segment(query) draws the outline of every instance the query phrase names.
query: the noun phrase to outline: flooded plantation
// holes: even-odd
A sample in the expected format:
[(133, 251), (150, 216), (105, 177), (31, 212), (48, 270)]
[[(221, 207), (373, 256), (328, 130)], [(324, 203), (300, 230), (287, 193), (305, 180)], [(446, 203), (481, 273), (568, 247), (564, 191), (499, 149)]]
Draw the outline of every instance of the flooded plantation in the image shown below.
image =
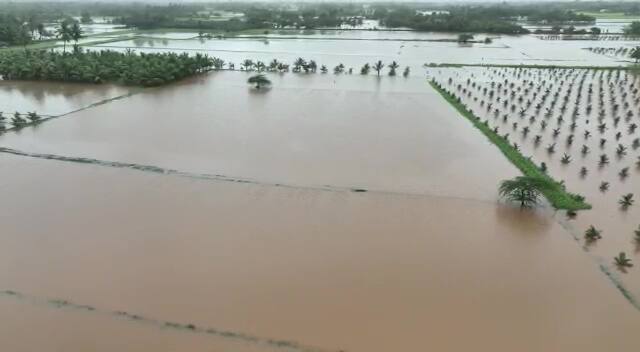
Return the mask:
[[(9, 317), (0, 322), (0, 346), (8, 350), (122, 351), (367, 352), (424, 350), (453, 351), (579, 351), (638, 350), (636, 334), (640, 321), (640, 189), (640, 77), (628, 67), (631, 49), (640, 42), (611, 40), (551, 40), (542, 36), (477, 34), (473, 43), (457, 43), (457, 33), (371, 30), (289, 30), (206, 38), (196, 30), (112, 32), (114, 23), (87, 24), (98, 34), (77, 41), (82, 50), (113, 50), (132, 55), (156, 52), (204, 54), (224, 60), (224, 65), (169, 84), (151, 88), (106, 84), (0, 81), (1, 126), (0, 147), (0, 316)], [(500, 182), (523, 174), (460, 110), (465, 107), (516, 150), (592, 207), (578, 212), (556, 210), (549, 201), (534, 209), (522, 209), (498, 197)], [(258, 89), (246, 82), (259, 72), (272, 84)], [(635, 267), (618, 266), (613, 259), (623, 251)], [(436, 83), (455, 98), (452, 103), (434, 87)], [(291, 69), (267, 68), (274, 59)], [(530, 65), (566, 65), (560, 68), (535, 68)], [(371, 66), (382, 60), (379, 75)], [(305, 73), (311, 59), (318, 67)], [(306, 62), (295, 70), (297, 58)]]
[[(569, 224), (580, 237), (585, 249), (598, 255), (603, 263), (609, 264), (619, 252), (639, 253), (640, 242), (634, 232), (640, 228), (640, 208), (620, 203), (625, 195), (636, 193), (640, 188), (640, 135), (638, 130), (640, 106), (640, 78), (626, 71), (616, 70), (482, 68), (463, 69), (439, 69), (433, 73), (437, 81), (441, 82), (492, 129), (509, 140), (550, 174), (564, 181), (571, 191), (584, 195), (593, 206), (593, 210), (582, 213)], [(636, 295), (640, 294), (640, 276), (633, 271), (623, 277), (630, 290)], [(581, 237), (591, 225), (602, 231), (602, 239), (596, 241)]]

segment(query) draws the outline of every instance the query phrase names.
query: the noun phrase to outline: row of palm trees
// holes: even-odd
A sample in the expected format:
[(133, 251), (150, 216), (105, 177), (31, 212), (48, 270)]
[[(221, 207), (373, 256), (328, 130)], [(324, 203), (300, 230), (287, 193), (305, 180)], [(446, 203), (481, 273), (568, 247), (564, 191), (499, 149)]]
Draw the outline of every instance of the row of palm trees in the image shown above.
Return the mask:
[(621, 47), (617, 48), (605, 47), (594, 47), (586, 48), (586, 50), (590, 51), (597, 54), (606, 55), (612, 55), (632, 58), (636, 63), (640, 62), (640, 46), (637, 46), (633, 48)]
[[(315, 73), (319, 71), (324, 74), (329, 73), (329, 68), (324, 65), (319, 66), (314, 60), (306, 60), (300, 57), (295, 60), (291, 65), (280, 61), (276, 59), (271, 60), (268, 64), (262, 61), (254, 61), (250, 59), (245, 59), (239, 64), (240, 70), (245, 71), (270, 72), (278, 72), (282, 73), (286, 72), (303, 73)], [(386, 65), (380, 60), (372, 64), (366, 63), (360, 68), (360, 74), (367, 75), (374, 70), (379, 77), (386, 66), (388, 69), (388, 76), (397, 76), (397, 71), (400, 66), (395, 60)], [(230, 70), (235, 70), (235, 64), (230, 62), (228, 63), (223, 60), (218, 58), (213, 58), (213, 68), (216, 70), (221, 70), (226, 68)], [(333, 74), (353, 73), (353, 68), (347, 68), (344, 64), (340, 63), (333, 68)], [(410, 68), (406, 66), (402, 74), (406, 78), (410, 73)]]
[(4, 132), (6, 130), (10, 128), (9, 123), (13, 126), (11, 127), (18, 129), (41, 121), (42, 117), (35, 112), (29, 112), (25, 114), (22, 114), (16, 111), (11, 117), (5, 116), (0, 110), (0, 132)]

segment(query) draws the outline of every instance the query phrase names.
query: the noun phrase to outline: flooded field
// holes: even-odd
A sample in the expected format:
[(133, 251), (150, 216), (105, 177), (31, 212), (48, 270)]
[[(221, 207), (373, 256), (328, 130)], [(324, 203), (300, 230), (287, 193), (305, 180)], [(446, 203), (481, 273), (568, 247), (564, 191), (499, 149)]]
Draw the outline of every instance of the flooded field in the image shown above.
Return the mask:
[[(87, 50), (123, 50), (132, 49), (143, 52), (186, 52), (192, 54), (198, 52), (218, 57), (237, 65), (245, 59), (260, 60), (266, 62), (276, 59), (280, 61), (291, 62), (300, 57), (331, 67), (341, 63), (356, 70), (364, 64), (380, 60), (387, 62), (395, 60), (403, 66), (408, 66), (415, 70), (420, 70), (425, 63), (521, 64), (549, 65), (553, 64), (589, 66), (594, 65), (623, 65), (619, 59), (596, 54), (583, 49), (588, 47), (601, 46), (610, 47), (619, 46), (618, 42), (591, 40), (564, 41), (560, 40), (542, 40), (534, 36), (513, 36), (477, 35), (477, 39), (482, 40), (486, 37), (494, 38), (492, 43), (461, 44), (454, 42), (443, 42), (438, 40), (455, 40), (457, 35), (449, 33), (427, 33), (396, 31), (319, 31), (309, 35), (303, 31), (297, 33), (289, 31), (280, 34), (276, 33), (260, 38), (196, 39), (185, 39), (190, 33), (179, 33), (185, 37), (164, 33), (165, 38), (154, 39), (148, 37), (86, 46)], [(631, 41), (629, 45), (637, 45), (640, 41)]]
[(56, 116), (71, 112), (94, 104), (111, 100), (128, 94), (132, 90), (124, 87), (109, 85), (95, 85), (41, 82), (10, 82), (0, 80), (0, 111), (8, 115), (17, 111), (21, 113), (36, 112), (41, 115), (50, 116)]
[[(164, 87), (137, 89), (114, 86), (0, 81), (0, 111), (33, 111), (56, 118), (0, 136), (0, 316), (0, 346), (12, 351), (106, 351), (373, 352), (426, 350), (451, 351), (578, 351), (639, 350), (636, 334), (640, 321), (640, 248), (633, 240), (633, 230), (640, 225), (640, 204), (620, 210), (619, 196), (639, 190), (636, 139), (639, 79), (624, 71), (514, 69), (510, 68), (423, 68), (423, 63), (508, 63), (584, 65), (626, 65), (619, 57), (601, 54), (622, 45), (603, 41), (544, 41), (532, 36), (495, 38), (492, 44), (465, 45), (434, 41), (456, 36), (449, 34), (372, 31), (326, 31), (305, 39), (302, 33), (270, 33), (268, 38), (193, 39), (194, 32), (161, 32), (86, 48), (145, 51), (202, 52), (238, 63), (245, 58), (291, 62), (301, 56), (331, 67), (341, 62), (355, 69), (379, 59), (412, 67), (409, 77), (377, 75), (267, 73), (274, 86), (259, 91), (247, 86), (248, 71), (211, 72)], [(571, 190), (584, 195), (594, 208), (570, 219), (546, 205), (535, 211), (523, 211), (497, 199), (498, 182), (521, 174), (501, 153), (427, 83), (434, 77), (461, 95), (461, 100), (509, 137)], [(616, 269), (611, 259), (624, 250), (636, 265), (625, 273)], [(501, 108), (496, 118), (481, 97), (484, 88), (495, 90), (493, 108)], [(586, 243), (583, 234), (591, 224), (602, 230), (602, 240)], [(548, 88), (550, 99), (540, 102), (539, 117), (529, 122), (538, 101)], [(580, 102), (575, 126), (571, 127), (574, 101)], [(607, 167), (597, 167), (602, 153), (609, 156)], [(610, 182), (607, 192), (600, 191), (602, 181)], [(559, 103), (549, 104), (556, 91)], [(591, 153), (581, 154), (583, 143)]]
[[(477, 184), (465, 184), (467, 170), (487, 166), (509, 177), (515, 173), (509, 163), (493, 157), (494, 149), (462, 119), (457, 118), (456, 112), (426, 85), (424, 78), (317, 75), (273, 74), (274, 89), (261, 93), (248, 89), (246, 82), (249, 72), (218, 72), (173, 86), (148, 90), (137, 95), (52, 121), (35, 129), (22, 129), (20, 133), (0, 136), (0, 145), (24, 151), (151, 165), (191, 172), (220, 175), (264, 182), (313, 187), (328, 186), (414, 193), (426, 192), (494, 199), (496, 178), (491, 174), (477, 174)], [(468, 155), (468, 149), (477, 149), (477, 155)], [(450, 182), (458, 174), (460, 184)]]
[[(3, 227), (0, 250), (0, 282), (28, 298), (0, 297), (2, 314), (21, 318), (2, 321), (0, 337), (28, 350), (39, 346), (39, 339), (20, 339), (20, 332), (39, 335), (49, 331), (42, 315), (54, 317), (60, 346), (83, 346), (67, 342), (74, 336), (63, 328), (89, 324), (95, 329), (78, 328), (100, 341), (112, 335), (141, 345), (120, 345), (122, 351), (169, 351), (174, 346), (186, 351), (223, 350), (233, 339), (149, 324), (154, 321), (193, 324), (194, 330), (213, 329), (260, 337), (259, 342), (239, 341), (250, 347), (260, 347), (264, 340), (277, 339), (323, 351), (379, 351), (416, 349), (426, 346), (454, 351), (475, 350), (561, 351), (565, 350), (600, 351), (609, 347), (632, 349), (639, 345), (633, 335), (640, 321), (637, 313), (602, 275), (597, 266), (548, 215), (526, 212), (485, 201), (366, 193), (323, 192), (208, 181), (1, 155), (4, 174), (0, 183)], [(116, 318), (104, 312), (123, 311), (138, 318)], [(53, 298), (70, 302), (59, 308), (59, 303), (32, 305)], [(90, 306), (94, 311), (69, 307), (70, 303)], [(169, 345), (148, 343), (157, 336)], [(41, 182), (45, 171), (49, 182)]]

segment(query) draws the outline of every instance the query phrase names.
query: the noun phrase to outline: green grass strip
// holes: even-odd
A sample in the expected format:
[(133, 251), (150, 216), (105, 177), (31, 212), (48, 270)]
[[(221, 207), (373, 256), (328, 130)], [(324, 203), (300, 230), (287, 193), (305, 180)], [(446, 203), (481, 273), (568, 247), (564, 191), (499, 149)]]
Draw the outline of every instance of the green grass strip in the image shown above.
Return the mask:
[(485, 124), (469, 110), (453, 95), (433, 81), (429, 81), (430, 85), (448, 102), (462, 115), (465, 117), (489, 139), (525, 176), (536, 177), (549, 181), (554, 187), (542, 193), (555, 209), (570, 210), (574, 211), (579, 210), (590, 209), (591, 205), (587, 203), (579, 196), (566, 191), (563, 185), (545, 173), (529, 158), (524, 156), (505, 139), (501, 136), (493, 131), (489, 126)]

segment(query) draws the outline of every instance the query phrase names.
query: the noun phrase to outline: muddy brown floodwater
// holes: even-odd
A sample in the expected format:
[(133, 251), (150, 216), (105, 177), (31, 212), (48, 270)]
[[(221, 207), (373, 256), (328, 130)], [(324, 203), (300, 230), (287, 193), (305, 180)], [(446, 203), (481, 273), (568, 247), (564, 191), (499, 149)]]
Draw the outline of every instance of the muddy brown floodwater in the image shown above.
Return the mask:
[(20, 113), (35, 112), (40, 115), (55, 116), (71, 112), (98, 103), (107, 101), (128, 94), (132, 89), (106, 84), (96, 85), (78, 84), (58, 83), (54, 82), (14, 81), (9, 82), (0, 80), (0, 110), (8, 117), (16, 111)]
[[(262, 95), (248, 90), (243, 73), (223, 73), (143, 93), (0, 137), (0, 145), (25, 151), (159, 166), (194, 173), (227, 174), (260, 181), (252, 184), (161, 174), (131, 169), (0, 154), (0, 345), (14, 351), (57, 350), (74, 351), (392, 351), (427, 350), (450, 351), (573, 351), (637, 350), (640, 344), (636, 337), (640, 315), (574, 240), (545, 209), (528, 213), (495, 202), (497, 182), (518, 174), (499, 152), (429, 88), (425, 81), (351, 76), (273, 76), (275, 87)], [(361, 193), (342, 190), (353, 186), (371, 189)], [(326, 190), (316, 190), (317, 185), (334, 185)]]

